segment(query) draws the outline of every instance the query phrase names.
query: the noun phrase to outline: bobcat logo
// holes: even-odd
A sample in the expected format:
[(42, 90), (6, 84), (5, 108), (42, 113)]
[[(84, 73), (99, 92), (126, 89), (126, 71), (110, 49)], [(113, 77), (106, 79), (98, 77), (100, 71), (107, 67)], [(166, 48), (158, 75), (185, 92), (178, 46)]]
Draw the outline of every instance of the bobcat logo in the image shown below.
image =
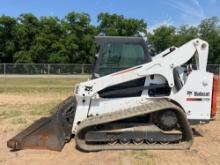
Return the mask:
[(193, 96), (191, 95), (196, 96), (210, 96), (210, 92), (201, 92), (193, 91), (195, 92), (191, 91), (187, 91), (187, 95), (189, 96)]
[(187, 94), (188, 96), (192, 96), (193, 92), (191, 91), (187, 91)]

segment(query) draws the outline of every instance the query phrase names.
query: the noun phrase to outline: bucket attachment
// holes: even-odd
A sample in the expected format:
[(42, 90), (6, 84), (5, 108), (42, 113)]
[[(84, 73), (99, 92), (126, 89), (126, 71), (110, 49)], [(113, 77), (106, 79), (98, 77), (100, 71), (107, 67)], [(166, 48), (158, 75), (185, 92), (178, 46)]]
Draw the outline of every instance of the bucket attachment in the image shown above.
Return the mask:
[(65, 100), (53, 109), (51, 117), (46, 117), (42, 118), (35, 122), (30, 126), (20, 133), (18, 134), (7, 142), (7, 146), (13, 150), (30, 149), (45, 149), (57, 151), (61, 151), (66, 142), (67, 142), (71, 139), (72, 131), (72, 125), (74, 120), (76, 105), (76, 101), (75, 97), (71, 96)]

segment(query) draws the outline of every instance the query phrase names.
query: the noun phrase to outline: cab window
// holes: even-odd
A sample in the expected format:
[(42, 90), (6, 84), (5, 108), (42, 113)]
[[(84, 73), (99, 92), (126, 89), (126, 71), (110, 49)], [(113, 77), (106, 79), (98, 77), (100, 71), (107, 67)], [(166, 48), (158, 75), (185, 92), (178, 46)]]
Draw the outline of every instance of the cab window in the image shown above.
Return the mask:
[(104, 75), (108, 74), (124, 69), (138, 65), (143, 64), (145, 60), (144, 61), (145, 55), (144, 50), (142, 45), (138, 44), (122, 43), (110, 43), (106, 45), (106, 46), (102, 51), (100, 54), (101, 59), (100, 63), (99, 72), (100, 75)]

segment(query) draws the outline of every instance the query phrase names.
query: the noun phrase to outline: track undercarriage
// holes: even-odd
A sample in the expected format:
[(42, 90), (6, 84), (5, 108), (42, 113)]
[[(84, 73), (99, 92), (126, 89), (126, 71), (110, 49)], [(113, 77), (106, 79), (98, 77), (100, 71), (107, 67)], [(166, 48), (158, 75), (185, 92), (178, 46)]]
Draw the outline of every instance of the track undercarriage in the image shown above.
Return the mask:
[[(116, 149), (118, 150), (123, 149), (185, 149), (189, 148), (192, 144), (193, 137), (192, 132), (187, 119), (183, 110), (174, 104), (164, 99), (158, 99), (154, 100), (151, 100), (150, 103), (145, 104), (135, 107), (128, 109), (115, 112), (114, 113), (101, 115), (102, 116), (91, 117), (83, 121), (80, 124), (76, 133), (75, 138), (78, 148), (85, 151), (109, 150)], [(176, 127), (170, 130), (164, 130), (162, 129), (150, 120), (146, 118), (146, 122), (138, 123), (133, 122), (126, 123), (126, 119), (130, 121), (138, 117), (144, 118), (142, 117), (160, 112), (167, 110), (172, 111), (176, 113), (178, 118), (178, 122)]]
[(85, 139), (87, 143), (98, 143), (109, 144), (113, 145), (118, 143), (121, 144), (130, 144), (128, 143), (139, 145), (143, 144), (160, 143), (160, 144), (173, 143), (180, 141), (182, 139), (182, 135), (181, 131), (177, 130), (168, 131), (164, 131), (157, 127), (156, 125), (152, 124), (147, 124), (143, 123), (139, 124), (140, 123), (136, 124), (124, 123), (127, 125), (121, 125), (122, 128), (118, 128), (118, 127), (120, 123), (116, 123), (112, 125), (109, 125), (105, 126), (109, 128), (105, 128), (102, 126), (103, 128), (98, 128), (90, 131), (86, 134), (86, 138)]

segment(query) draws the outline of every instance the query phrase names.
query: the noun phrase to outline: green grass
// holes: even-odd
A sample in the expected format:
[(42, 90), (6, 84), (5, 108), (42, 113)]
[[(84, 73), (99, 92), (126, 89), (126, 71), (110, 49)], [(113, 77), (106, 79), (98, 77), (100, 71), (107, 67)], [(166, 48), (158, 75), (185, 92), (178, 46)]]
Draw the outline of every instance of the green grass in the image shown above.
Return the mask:
[(67, 94), (72, 95), (74, 90), (75, 85), (79, 83), (87, 80), (87, 78), (86, 77), (80, 78), (61, 78), (63, 77), (57, 78), (22, 78), (10, 77), (5, 79), (1, 77), (0, 78), (0, 94), (3, 93), (9, 93), (27, 95), (33, 95), (41, 93), (57, 93), (64, 94), (69, 93)]
[(86, 81), (86, 78), (65, 78), (61, 77), (55, 78), (29, 78), (27, 77), (23, 78), (9, 77), (5, 79), (4, 78), (0, 78), (0, 91), (7, 90), (20, 90), (33, 89), (37, 89), (41, 90), (46, 88), (51, 89), (49, 88), (56, 89), (69, 89), (74, 88), (74, 85), (80, 82), (85, 81)]

